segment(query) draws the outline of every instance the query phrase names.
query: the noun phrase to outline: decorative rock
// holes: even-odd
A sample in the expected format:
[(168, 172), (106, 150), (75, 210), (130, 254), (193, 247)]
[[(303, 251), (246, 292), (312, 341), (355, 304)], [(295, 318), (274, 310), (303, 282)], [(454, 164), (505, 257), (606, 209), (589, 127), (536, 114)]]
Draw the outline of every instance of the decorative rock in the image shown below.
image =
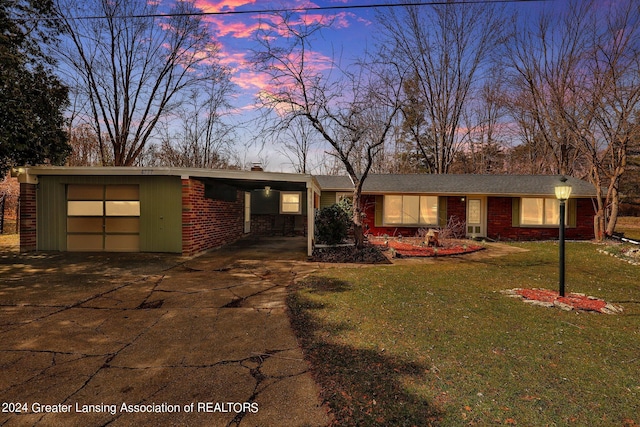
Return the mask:
[(528, 289), (518, 288), (505, 290), (500, 291), (508, 297), (519, 298), (529, 304), (547, 307), (555, 307), (567, 311), (575, 310), (592, 311), (608, 314), (617, 314), (622, 312), (622, 307), (607, 303), (601, 299), (581, 293), (573, 293), (569, 294), (564, 297), (560, 297), (557, 292), (539, 288)]

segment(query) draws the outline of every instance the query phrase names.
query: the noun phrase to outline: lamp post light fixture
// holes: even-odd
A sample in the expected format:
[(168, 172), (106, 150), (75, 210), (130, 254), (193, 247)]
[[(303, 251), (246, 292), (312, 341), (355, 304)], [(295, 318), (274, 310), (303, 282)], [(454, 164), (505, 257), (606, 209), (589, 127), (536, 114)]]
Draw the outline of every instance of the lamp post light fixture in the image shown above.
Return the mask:
[(559, 293), (560, 297), (565, 297), (565, 217), (566, 201), (570, 196), (572, 188), (569, 184), (565, 183), (568, 179), (564, 176), (560, 179), (561, 183), (555, 187), (555, 193), (556, 197), (559, 201)]

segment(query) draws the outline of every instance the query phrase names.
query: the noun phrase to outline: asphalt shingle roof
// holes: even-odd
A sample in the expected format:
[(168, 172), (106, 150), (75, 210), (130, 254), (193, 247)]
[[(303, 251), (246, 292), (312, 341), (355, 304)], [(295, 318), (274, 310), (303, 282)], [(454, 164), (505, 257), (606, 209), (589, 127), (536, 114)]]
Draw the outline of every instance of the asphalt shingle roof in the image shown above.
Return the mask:
[[(363, 189), (363, 193), (421, 193), (451, 195), (489, 195), (512, 196), (549, 196), (554, 197), (554, 187), (560, 183), (561, 175), (462, 175), (450, 174), (446, 175), (424, 174), (373, 174), (366, 178)], [(315, 177), (323, 191), (351, 191), (353, 186), (348, 176), (340, 176), (316, 175)], [(595, 197), (595, 187), (590, 183), (571, 177), (567, 177), (567, 183), (572, 186), (571, 197)]]

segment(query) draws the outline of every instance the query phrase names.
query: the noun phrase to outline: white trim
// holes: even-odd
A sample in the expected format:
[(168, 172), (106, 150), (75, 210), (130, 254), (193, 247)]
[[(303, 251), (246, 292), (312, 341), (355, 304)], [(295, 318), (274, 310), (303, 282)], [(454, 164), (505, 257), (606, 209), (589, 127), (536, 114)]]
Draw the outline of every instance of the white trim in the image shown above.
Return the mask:
[(315, 178), (308, 174), (281, 173), (258, 171), (248, 171), (217, 169), (188, 168), (140, 167), (74, 167), (52, 166), (35, 166), (16, 169), (16, 176), (61, 175), (75, 176), (79, 175), (96, 176), (177, 176), (183, 179), (190, 178), (220, 178), (259, 181), (276, 181), (300, 183), (315, 181)]
[[(280, 191), (279, 210), (280, 215), (302, 215), (302, 192), (298, 191)], [(297, 211), (286, 211), (283, 209), (284, 197), (288, 195), (294, 195), (298, 196), (297, 205)]]
[[(472, 195), (466, 197), (466, 211), (465, 232), (468, 237), (487, 237), (488, 223), (488, 200), (486, 196), (480, 196)], [(470, 214), (469, 210), (470, 204), (472, 200), (480, 200), (480, 223), (470, 223), (469, 220)], [(480, 227), (480, 231), (476, 233), (477, 227)], [(472, 231), (469, 233), (469, 227), (472, 227)]]

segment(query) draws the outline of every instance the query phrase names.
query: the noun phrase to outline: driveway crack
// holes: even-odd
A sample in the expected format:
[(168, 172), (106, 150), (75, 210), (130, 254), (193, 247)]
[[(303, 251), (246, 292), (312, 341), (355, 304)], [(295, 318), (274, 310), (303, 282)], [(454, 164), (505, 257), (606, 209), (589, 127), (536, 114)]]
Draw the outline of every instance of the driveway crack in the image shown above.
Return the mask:
[(127, 348), (132, 345), (142, 336), (147, 332), (154, 327), (160, 322), (164, 315), (161, 315), (150, 325), (143, 330), (138, 334), (130, 341), (121, 347), (117, 351), (110, 353), (106, 354), (106, 358), (103, 364), (96, 370), (85, 380), (83, 384), (65, 398), (62, 403), (68, 402), (71, 398), (77, 394), (87, 386), (98, 374), (101, 370), (106, 369), (111, 367), (109, 363), (123, 351)]

